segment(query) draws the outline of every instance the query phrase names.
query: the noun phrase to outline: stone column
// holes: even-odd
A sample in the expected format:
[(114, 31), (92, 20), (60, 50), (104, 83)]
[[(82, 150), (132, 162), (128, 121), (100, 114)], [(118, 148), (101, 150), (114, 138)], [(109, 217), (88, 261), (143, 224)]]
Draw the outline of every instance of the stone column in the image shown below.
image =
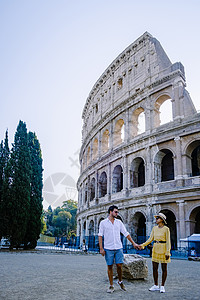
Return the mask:
[(95, 173), (95, 204), (97, 205), (99, 202), (99, 176), (98, 169)]
[(98, 147), (98, 159), (101, 157), (102, 153), (101, 141), (102, 137), (102, 133), (100, 130), (99, 134)]
[(153, 173), (151, 161), (151, 151), (149, 146), (145, 148), (146, 152), (146, 156), (145, 171), (145, 191), (147, 192), (151, 192), (152, 190), (152, 183)]
[(176, 156), (174, 160), (175, 177), (175, 178), (177, 181), (177, 185), (179, 186), (183, 186), (183, 172), (182, 159), (181, 142), (181, 138), (178, 136), (174, 138), (174, 140), (176, 144)]
[(129, 121), (129, 111), (130, 110), (126, 109), (125, 116), (125, 131), (124, 135), (125, 133), (124, 140), (126, 144), (129, 140), (130, 135), (129, 130), (130, 132), (129, 124), (130, 126)]
[(80, 224), (81, 228), (81, 232), (80, 243), (81, 245), (84, 237), (84, 222), (82, 218), (81, 219), (81, 226)]
[(153, 221), (152, 205), (153, 204), (147, 203), (146, 205), (147, 209), (146, 207), (147, 213), (146, 228), (146, 237), (148, 238), (150, 236), (153, 226), (154, 226)]
[(180, 77), (174, 82), (174, 83), (172, 91), (173, 91), (172, 107), (173, 115), (173, 119), (180, 119), (184, 117), (183, 105), (184, 89), (184, 84)]
[(109, 150), (111, 151), (113, 148), (113, 141), (114, 137), (113, 128), (113, 119), (110, 123), (110, 127), (109, 142)]
[(107, 180), (107, 191), (108, 197), (110, 197), (112, 192), (112, 185), (111, 187), (112, 182), (111, 177), (112, 177), (111, 170), (111, 163), (108, 164)]
[(128, 166), (127, 157), (125, 154), (123, 157), (123, 190), (126, 191), (128, 190)]
[(179, 247), (180, 243), (180, 239), (182, 238), (185, 238), (186, 236), (185, 219), (185, 202), (183, 200), (179, 200), (175, 202), (177, 203), (179, 210), (179, 219), (177, 221), (177, 244)]
[(147, 97), (145, 103), (145, 128), (146, 133), (149, 133), (152, 128), (152, 124), (151, 126), (152, 123), (151, 118), (152, 120), (151, 113), (152, 115), (151, 111), (152, 112), (150, 104), (150, 100), (149, 97)]

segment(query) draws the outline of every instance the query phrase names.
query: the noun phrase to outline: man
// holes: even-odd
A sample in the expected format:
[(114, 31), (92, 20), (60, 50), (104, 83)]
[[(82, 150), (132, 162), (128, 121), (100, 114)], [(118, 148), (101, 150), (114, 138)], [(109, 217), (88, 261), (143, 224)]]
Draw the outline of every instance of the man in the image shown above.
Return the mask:
[[(109, 216), (105, 220), (101, 221), (99, 231), (99, 243), (100, 251), (101, 255), (105, 257), (108, 268), (108, 276), (110, 285), (107, 291), (109, 293), (114, 293), (113, 278), (113, 267), (114, 259), (117, 267), (118, 279), (118, 284), (122, 290), (127, 291), (122, 281), (122, 275), (123, 253), (123, 248), (120, 236), (121, 232), (133, 245), (136, 249), (138, 246), (132, 239), (130, 235), (127, 231), (124, 225), (117, 217), (119, 211), (117, 206), (113, 205), (109, 207), (108, 212)], [(102, 237), (104, 237), (104, 249), (102, 242)]]

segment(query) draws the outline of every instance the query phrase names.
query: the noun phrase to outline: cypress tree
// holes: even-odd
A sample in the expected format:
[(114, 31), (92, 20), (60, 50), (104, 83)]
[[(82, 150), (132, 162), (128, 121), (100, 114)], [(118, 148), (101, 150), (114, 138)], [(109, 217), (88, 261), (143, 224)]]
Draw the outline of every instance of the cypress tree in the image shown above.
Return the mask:
[(3, 207), (2, 194), (3, 178), (3, 167), (4, 169), (3, 164), (3, 141), (1, 141), (0, 148), (0, 241), (3, 235)]
[(20, 121), (18, 125), (14, 140), (13, 148), (12, 148), (10, 161), (11, 165), (11, 172), (10, 176), (11, 180), (11, 194), (8, 205), (9, 209), (9, 224), (10, 248), (17, 247), (17, 248), (22, 244), (24, 244), (25, 237), (29, 220), (30, 204), (30, 191), (31, 193), (30, 178), (31, 166), (30, 155), (28, 145), (28, 141), (26, 124), (24, 122)]
[(1, 142), (0, 149), (0, 240), (2, 236), (8, 236), (8, 230), (9, 226), (8, 217), (8, 209), (7, 204), (9, 197), (10, 192), (10, 188), (9, 179), (10, 181), (9, 174), (9, 164), (10, 154), (8, 142), (8, 131), (7, 129), (5, 136), (4, 144), (3, 146), (3, 141)]
[(41, 228), (42, 208), (43, 210), (42, 201), (42, 189), (43, 185), (42, 180), (42, 171), (43, 173), (42, 164), (42, 158), (40, 145), (35, 133), (29, 132), (28, 135), (28, 146), (30, 154), (31, 165), (30, 182), (31, 189), (30, 194), (29, 221), (27, 225), (27, 229), (25, 239), (25, 248), (29, 248), (32, 249), (36, 247), (39, 236), (41, 232)]

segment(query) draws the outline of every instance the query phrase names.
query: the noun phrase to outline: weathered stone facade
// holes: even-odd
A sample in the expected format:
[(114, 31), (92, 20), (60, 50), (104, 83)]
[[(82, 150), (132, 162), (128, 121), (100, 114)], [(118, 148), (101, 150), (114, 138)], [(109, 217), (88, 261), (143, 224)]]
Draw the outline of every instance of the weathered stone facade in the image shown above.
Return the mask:
[[(120, 211), (120, 217), (135, 240), (139, 241), (139, 237), (149, 236), (154, 220), (154, 214), (161, 211), (167, 215), (168, 225), (171, 229), (172, 247), (176, 248), (179, 244), (179, 240), (195, 232), (200, 234), (200, 114), (196, 111), (186, 87), (184, 68), (180, 62), (172, 64), (158, 41), (146, 32), (119, 55), (105, 71), (92, 88), (84, 108), (82, 117), (84, 122), (82, 133), (82, 145), (80, 153), (81, 172), (77, 185), (79, 193), (77, 221), (77, 234), (80, 238), (80, 243), (85, 236), (93, 237), (97, 235), (100, 221), (107, 216), (107, 209), (112, 204), (116, 204)], [(172, 116), (162, 125), (162, 108), (167, 102), (168, 108), (164, 112), (164, 116)]]

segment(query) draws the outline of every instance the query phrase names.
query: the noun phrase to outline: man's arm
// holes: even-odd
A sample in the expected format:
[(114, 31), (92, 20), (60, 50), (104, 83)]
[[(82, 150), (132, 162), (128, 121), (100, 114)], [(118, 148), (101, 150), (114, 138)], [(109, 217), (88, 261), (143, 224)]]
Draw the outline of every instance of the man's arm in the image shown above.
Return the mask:
[(138, 249), (138, 244), (135, 243), (132, 239), (130, 235), (130, 233), (126, 238), (133, 244), (134, 248)]
[(100, 249), (100, 253), (103, 257), (105, 254), (105, 252), (103, 248), (102, 237), (103, 236), (98, 236), (99, 244)]

